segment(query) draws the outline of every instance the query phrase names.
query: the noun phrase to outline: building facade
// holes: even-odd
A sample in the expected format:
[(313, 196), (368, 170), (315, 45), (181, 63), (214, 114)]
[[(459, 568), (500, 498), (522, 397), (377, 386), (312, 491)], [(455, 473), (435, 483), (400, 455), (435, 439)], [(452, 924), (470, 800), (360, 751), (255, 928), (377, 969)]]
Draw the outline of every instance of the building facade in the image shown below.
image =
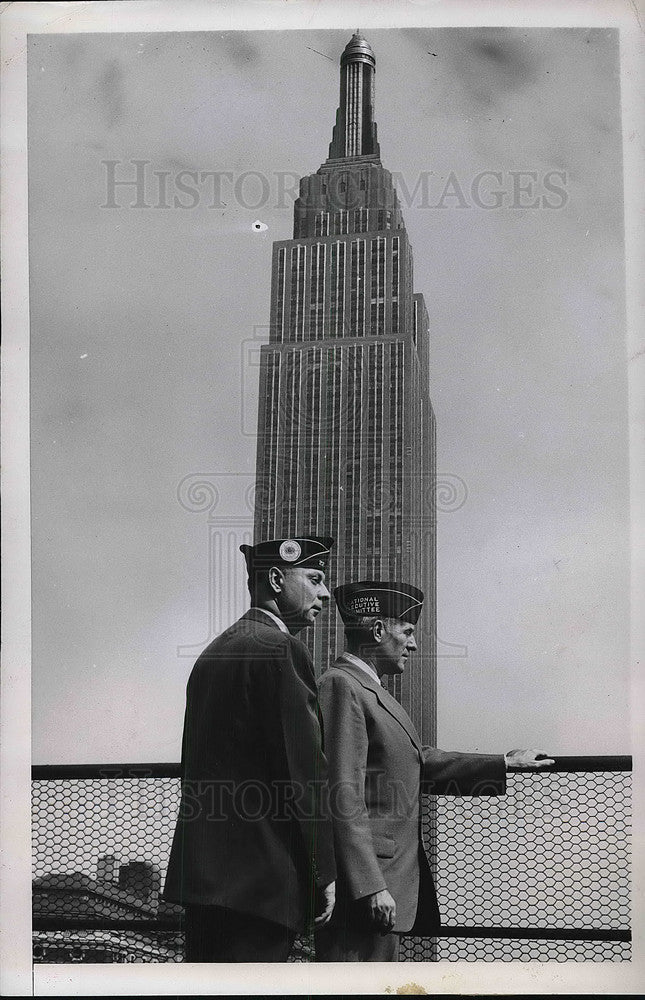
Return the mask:
[[(392, 177), (381, 163), (374, 113), (375, 56), (370, 46), (357, 32), (341, 56), (340, 102), (328, 157), (316, 173), (302, 179), (294, 211), (294, 238), (274, 243), (269, 342), (261, 349), (255, 523), (255, 540), (311, 533), (332, 535), (335, 540), (329, 576), (332, 584), (361, 579), (401, 580), (421, 587), (427, 596), (419, 627), (419, 650), (409, 671), (389, 683), (428, 743), (434, 741), (436, 729), (436, 656), (435, 423), (429, 396), (429, 319), (422, 294), (414, 292), (412, 254)], [(308, 638), (318, 673), (342, 650), (342, 628), (332, 603)]]

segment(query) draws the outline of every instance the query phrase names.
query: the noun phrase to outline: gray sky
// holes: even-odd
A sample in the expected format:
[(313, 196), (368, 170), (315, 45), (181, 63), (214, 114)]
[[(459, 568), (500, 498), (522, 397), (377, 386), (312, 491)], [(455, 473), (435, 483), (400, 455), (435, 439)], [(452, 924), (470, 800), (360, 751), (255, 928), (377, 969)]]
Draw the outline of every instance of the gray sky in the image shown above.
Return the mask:
[[(292, 198), (279, 196), (277, 173), (313, 173), (325, 158), (338, 99), (338, 58), (351, 32), (301, 32), (31, 36), (29, 149), (31, 286), (34, 762), (178, 760), (186, 680), (193, 661), (176, 647), (204, 645), (208, 637), (208, 531), (221, 533), (226, 550), (242, 540), (241, 497), (254, 476), (257, 370), (247, 347), (269, 320), (271, 241), (292, 236)], [(615, 33), (599, 29), (476, 29), (367, 31), (377, 59), (377, 118), (383, 163), (413, 191), (420, 173), (428, 176), (428, 197), (403, 208), (415, 258), (415, 287), (426, 295), (431, 327), (431, 394), (438, 425), (438, 469), (467, 483), (467, 503), (439, 516), (439, 635), (442, 642), (467, 646), (467, 656), (439, 660), (439, 733), (442, 746), (486, 751), (538, 744), (555, 753), (620, 753), (628, 748), (628, 489), (618, 45)], [(169, 171), (167, 200), (172, 203), (178, 171), (261, 172), (270, 190), (261, 207), (245, 207), (223, 179), (222, 207), (212, 208), (212, 188), (204, 182), (195, 208), (130, 208), (132, 190), (117, 190), (118, 208), (106, 208), (106, 160), (118, 160), (117, 177), (134, 177), (133, 159), (147, 160), (146, 201), (159, 202), (156, 171)], [(566, 204), (559, 208), (513, 208), (513, 171), (534, 171), (538, 199), (549, 171), (565, 172)], [(215, 523), (177, 502), (178, 483), (193, 473), (207, 473), (222, 493)], [(214, 595), (222, 626), (235, 618), (243, 599), (241, 572), (230, 589)], [(471, 183), (484, 170), (503, 174), (482, 184), (484, 200), (496, 186), (505, 193), (503, 206), (486, 210), (474, 204)], [(248, 205), (262, 193), (250, 177), (240, 190)], [(463, 196), (440, 198), (452, 170)]]

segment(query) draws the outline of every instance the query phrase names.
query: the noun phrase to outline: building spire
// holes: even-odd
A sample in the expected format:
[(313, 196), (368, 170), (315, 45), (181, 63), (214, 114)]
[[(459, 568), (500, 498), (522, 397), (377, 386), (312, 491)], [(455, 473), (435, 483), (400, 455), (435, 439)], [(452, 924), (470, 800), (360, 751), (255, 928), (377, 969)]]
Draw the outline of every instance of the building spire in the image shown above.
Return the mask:
[(379, 150), (374, 119), (374, 92), (375, 58), (372, 48), (357, 29), (342, 53), (340, 64), (340, 103), (329, 151), (329, 159), (364, 156), (379, 156)]

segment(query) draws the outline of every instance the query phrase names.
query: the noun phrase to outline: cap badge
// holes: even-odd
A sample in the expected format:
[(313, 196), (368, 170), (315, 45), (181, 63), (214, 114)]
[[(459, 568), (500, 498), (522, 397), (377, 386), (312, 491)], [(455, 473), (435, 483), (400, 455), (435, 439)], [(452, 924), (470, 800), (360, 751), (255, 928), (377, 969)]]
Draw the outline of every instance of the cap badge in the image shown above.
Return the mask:
[(300, 544), (294, 540), (284, 540), (279, 547), (279, 552), (280, 558), (287, 562), (295, 562), (301, 556), (302, 550)]

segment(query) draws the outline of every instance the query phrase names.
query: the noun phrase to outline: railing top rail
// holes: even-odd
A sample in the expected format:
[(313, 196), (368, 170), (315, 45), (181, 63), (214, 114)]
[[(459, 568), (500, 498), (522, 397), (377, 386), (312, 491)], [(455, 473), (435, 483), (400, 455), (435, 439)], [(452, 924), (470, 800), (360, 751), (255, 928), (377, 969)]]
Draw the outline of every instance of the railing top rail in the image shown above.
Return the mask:
[[(70, 764), (36, 765), (32, 766), (32, 780), (89, 779), (140, 778), (177, 778), (181, 776), (181, 767), (179, 763), (105, 763), (101, 764)], [(615, 755), (587, 756), (562, 756), (554, 758), (555, 764), (537, 772), (529, 768), (523, 769), (518, 773), (532, 773), (537, 776), (542, 776), (552, 773), (593, 772), (627, 772), (632, 770), (632, 757), (628, 755)]]
[(519, 769), (519, 773), (535, 773), (533, 774), (560, 772), (623, 772), (632, 771), (632, 757), (628, 755), (583, 755), (573, 756), (564, 756), (554, 757), (555, 764), (541, 771), (536, 771), (532, 768), (525, 768)]
[(32, 765), (32, 780), (80, 779), (149, 778), (177, 778), (181, 776), (181, 765), (177, 763), (104, 763), (100, 764), (74, 764)]

